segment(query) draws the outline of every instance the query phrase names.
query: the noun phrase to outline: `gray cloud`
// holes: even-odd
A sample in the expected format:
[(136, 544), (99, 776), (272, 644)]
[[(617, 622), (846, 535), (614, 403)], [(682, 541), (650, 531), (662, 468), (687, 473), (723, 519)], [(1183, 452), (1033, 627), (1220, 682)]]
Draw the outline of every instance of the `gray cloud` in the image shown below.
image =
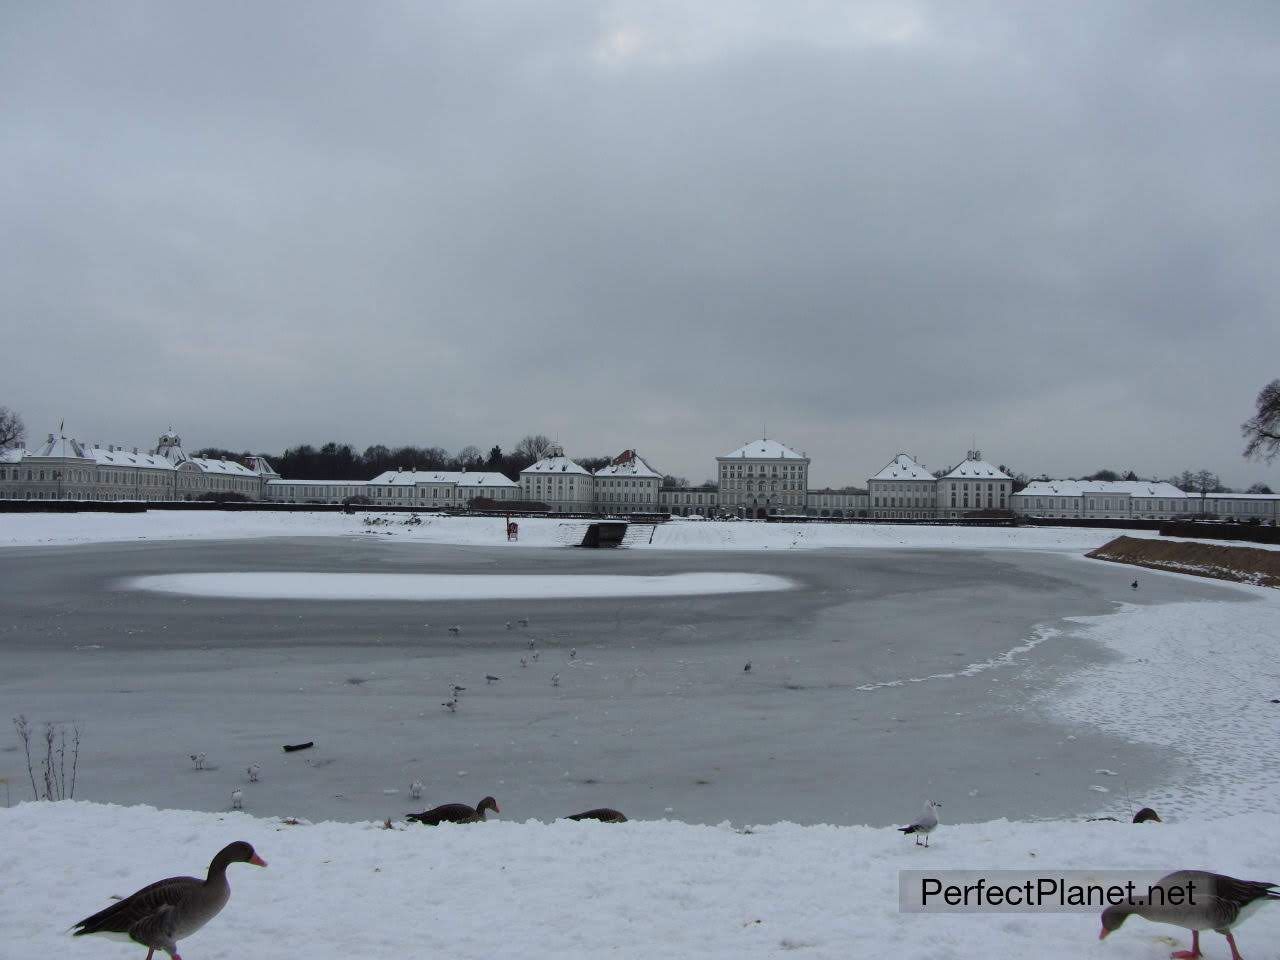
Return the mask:
[(36, 435), (63, 418), (84, 438), (144, 444), (172, 420), (191, 443), (270, 450), (295, 441), (512, 443), (526, 431), (548, 432), (582, 455), (636, 446), (665, 471), (709, 477), (714, 456), (767, 429), (813, 456), (816, 482), (859, 482), (902, 448), (937, 466), (957, 461), (975, 441), (990, 457), (1026, 470), (1072, 473), (1104, 466), (1161, 474), (1203, 463), (1240, 485), (1280, 474), (1240, 460), (1237, 428), (1280, 353), (1280, 231), (1273, 171), (1280, 168), (1280, 12), (1272, 5), (704, 4), (219, 4), (8, 5), (0, 15), (0, 264), (10, 361), (0, 401), (21, 410)]

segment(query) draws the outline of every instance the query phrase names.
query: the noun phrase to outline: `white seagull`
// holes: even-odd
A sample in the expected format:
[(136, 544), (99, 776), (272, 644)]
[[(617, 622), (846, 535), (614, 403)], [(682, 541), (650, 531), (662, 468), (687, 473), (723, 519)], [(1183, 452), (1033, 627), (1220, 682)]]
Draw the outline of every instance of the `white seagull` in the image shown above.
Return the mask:
[(243, 800), (243, 793), (240, 788), (236, 788), (231, 792), (232, 809), (237, 810), (243, 809), (242, 798)]
[(252, 763), (247, 769), (247, 774), (250, 782), (258, 782), (261, 768), (258, 763)]
[(940, 802), (930, 800), (926, 802), (923, 813), (907, 826), (898, 829), (905, 834), (912, 834), (916, 835), (915, 841), (918, 846), (920, 843), (920, 835), (924, 836), (924, 846), (928, 847), (928, 836), (936, 829), (938, 822), (937, 808), (941, 806)]
[(414, 799), (420, 799), (424, 788), (423, 782), (419, 779), (415, 779), (411, 784), (409, 789), (411, 797)]

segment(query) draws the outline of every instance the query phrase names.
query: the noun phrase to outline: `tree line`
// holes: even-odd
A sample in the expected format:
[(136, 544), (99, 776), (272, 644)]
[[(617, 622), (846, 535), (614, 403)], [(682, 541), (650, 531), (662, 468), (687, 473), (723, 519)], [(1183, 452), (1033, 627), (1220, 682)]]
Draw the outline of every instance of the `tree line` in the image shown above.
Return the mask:
[[(238, 451), (209, 447), (196, 451), (194, 456), (242, 461), (251, 455), (264, 456), (282, 476), (289, 479), (367, 480), (384, 472), (398, 470), (492, 472), (500, 473), (512, 480), (518, 480), (520, 471), (541, 460), (560, 452), (559, 445), (544, 435), (525, 435), (509, 453), (499, 445), (491, 446), (486, 454), (477, 445), (467, 445), (452, 454), (443, 447), (409, 445), (393, 447), (380, 444), (372, 445), (359, 452), (353, 445), (332, 441), (318, 446), (301, 444), (277, 453)], [(612, 457), (574, 457), (585, 469), (594, 470), (609, 463)]]

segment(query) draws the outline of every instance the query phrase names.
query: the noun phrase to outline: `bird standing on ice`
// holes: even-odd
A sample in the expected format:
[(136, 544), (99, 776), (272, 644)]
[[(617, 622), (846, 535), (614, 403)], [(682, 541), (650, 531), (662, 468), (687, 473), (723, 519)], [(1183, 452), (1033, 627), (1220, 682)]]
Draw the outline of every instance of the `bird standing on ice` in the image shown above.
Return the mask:
[(243, 793), (240, 788), (236, 788), (231, 792), (232, 810), (243, 810)]
[(441, 704), (452, 713), (456, 711), (458, 704), (458, 700), (456, 695), (447, 701)]
[(259, 764), (253, 762), (247, 769), (248, 778), (250, 782), (258, 782), (261, 768)]
[[(1231, 949), (1232, 960), (1242, 960), (1231, 930), (1265, 902), (1280, 900), (1280, 891), (1275, 883), (1238, 880), (1228, 876), (1197, 870), (1184, 870), (1169, 874), (1157, 881), (1148, 898), (1110, 906), (1102, 912), (1099, 939), (1104, 939), (1120, 927), (1132, 913), (1152, 922), (1171, 924), (1193, 930), (1191, 950), (1171, 953), (1173, 960), (1193, 960), (1202, 956), (1199, 943), (1199, 930), (1210, 929), (1225, 936)], [(1155, 894), (1156, 887), (1166, 892)]]
[(175, 960), (181, 960), (177, 952), (177, 941), (193, 935), (221, 911), (229, 900), (230, 890), (226, 877), (227, 866), (234, 862), (244, 862), (263, 867), (267, 865), (248, 842), (238, 841), (225, 846), (211, 861), (204, 881), (194, 877), (173, 877), (155, 882), (74, 925), (75, 935), (100, 934), (117, 939), (130, 940), (149, 948), (147, 960), (159, 949)]
[(560, 675), (556, 672), (552, 677), (552, 684), (554, 687), (558, 687), (560, 683)]
[(450, 627), (449, 628), (449, 633), (456, 635), (459, 635), (462, 631), (460, 625), (455, 625)]
[(924, 846), (928, 847), (928, 837), (936, 828), (938, 824), (937, 808), (941, 806), (940, 802), (930, 800), (926, 802), (923, 813), (907, 826), (898, 829), (905, 834), (914, 834), (916, 845), (920, 845), (920, 835), (924, 836)]
[(411, 784), (409, 789), (411, 798), (416, 799), (421, 798), (424, 787), (423, 782), (419, 779), (415, 779)]
[(1139, 585), (1137, 579), (1135, 579), (1131, 584), (1132, 589), (1137, 590)]
[(743, 668), (744, 672), (750, 672), (752, 668), (752, 662), (748, 661)]

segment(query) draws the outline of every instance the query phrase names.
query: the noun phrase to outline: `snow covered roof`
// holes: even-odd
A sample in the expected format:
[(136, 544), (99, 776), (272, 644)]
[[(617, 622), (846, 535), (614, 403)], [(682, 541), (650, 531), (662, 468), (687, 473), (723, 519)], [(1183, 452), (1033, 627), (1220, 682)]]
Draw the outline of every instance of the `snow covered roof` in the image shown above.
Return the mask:
[(92, 447), (89, 452), (91, 456), (98, 465), (124, 467), (146, 467), (156, 469), (174, 470), (174, 464), (165, 457), (149, 453), (143, 453), (116, 448)]
[(25, 456), (35, 458), (60, 458), (91, 459), (92, 455), (87, 446), (72, 438), (49, 434), (45, 442), (39, 447), (33, 451), (27, 451)]
[[(1280, 500), (1280, 494), (1240, 493), (1211, 493), (1207, 494), (1207, 499), (1232, 499), (1255, 500), (1271, 501)], [(1187, 496), (1199, 496), (1196, 494), (1192, 493)]]
[(430, 483), (442, 483), (468, 487), (489, 486), (517, 487), (516, 483), (499, 472), (443, 471), (409, 471), (397, 470), (385, 472), (367, 482), (372, 484), (409, 486)]
[(1038, 480), (1030, 482), (1018, 495), (1027, 496), (1079, 496), (1089, 493), (1127, 494), (1134, 497), (1184, 498), (1188, 495), (1173, 485), (1162, 481), (1102, 481), (1080, 480)]
[(355, 486), (366, 485), (372, 481), (358, 480), (345, 480), (283, 479), (276, 476), (266, 481), (267, 486)]
[(969, 458), (945, 475), (944, 479), (996, 479), (1011, 480), (1011, 478), (997, 467), (984, 460)]
[(627, 450), (614, 459), (611, 463), (596, 471), (595, 476), (600, 477), (635, 477), (661, 479), (661, 474), (653, 470), (642, 457), (633, 450)]
[(869, 479), (874, 480), (931, 480), (935, 479), (929, 471), (912, 457), (904, 453), (900, 453), (879, 472)]
[(257, 476), (256, 473), (238, 462), (226, 460), (194, 457), (188, 461), (193, 463), (204, 472), (209, 473), (225, 474), (249, 477)]
[(762, 459), (787, 459), (804, 460), (808, 458), (776, 440), (763, 439), (756, 441), (752, 441), (717, 459), (743, 458)]
[(534, 474), (572, 474), (590, 476), (589, 472), (578, 464), (567, 457), (560, 455), (545, 458), (522, 470), (521, 474), (529, 473)]

